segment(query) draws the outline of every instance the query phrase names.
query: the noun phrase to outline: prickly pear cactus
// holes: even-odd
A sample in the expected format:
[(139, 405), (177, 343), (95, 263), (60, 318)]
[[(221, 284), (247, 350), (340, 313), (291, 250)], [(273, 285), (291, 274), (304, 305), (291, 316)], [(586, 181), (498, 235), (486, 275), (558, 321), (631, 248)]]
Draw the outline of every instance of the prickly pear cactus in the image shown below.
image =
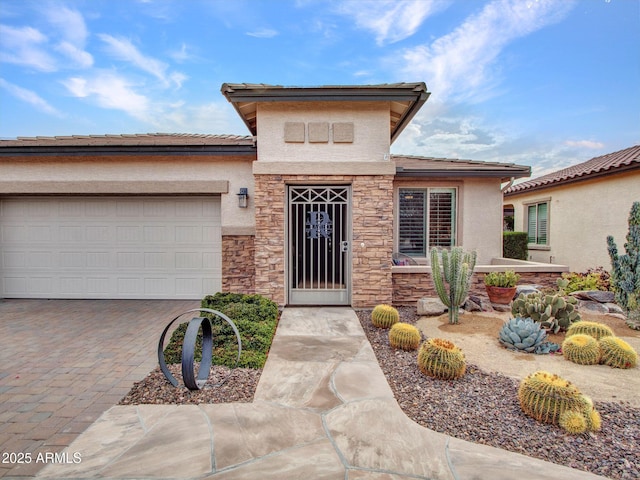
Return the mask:
[(637, 367), (638, 361), (638, 353), (626, 342), (618, 337), (610, 336), (608, 337), (600, 338), (599, 344), (601, 352), (601, 359), (600, 363), (616, 368), (620, 368), (624, 369)]
[(568, 360), (581, 365), (597, 365), (600, 361), (600, 347), (596, 339), (586, 334), (575, 334), (565, 338), (564, 342), (562, 344), (562, 350), (564, 357)]
[(399, 312), (393, 306), (385, 304), (380, 304), (373, 309), (371, 317), (373, 325), (378, 328), (389, 328), (395, 323), (399, 322)]
[(446, 250), (440, 250), (433, 248), (430, 253), (431, 261), (432, 279), (440, 300), (448, 307), (449, 324), (458, 324), (459, 307), (463, 305), (468, 293), (475, 266), (477, 254), (475, 251), (469, 252), (465, 252), (461, 247), (452, 247), (450, 252)]
[(389, 340), (391, 347), (408, 351), (415, 350), (419, 347), (421, 340), (421, 335), (419, 330), (414, 326), (406, 323), (398, 322), (392, 326), (389, 332)]
[(585, 429), (596, 430), (600, 429), (600, 417), (589, 398), (582, 394), (575, 385), (556, 375), (543, 371), (538, 371), (523, 379), (518, 390), (518, 397), (521, 408), (525, 414), (539, 421), (556, 425), (560, 425), (568, 431), (573, 430), (576, 434), (581, 428), (581, 422), (575, 416), (565, 413), (570, 411), (575, 412), (581, 416), (585, 425)]
[(602, 323), (587, 321), (579, 321), (572, 324), (567, 330), (566, 336), (568, 337), (573, 335), (580, 334), (588, 335), (597, 340), (607, 336), (614, 336), (614, 333), (610, 327)]
[(541, 328), (541, 324), (535, 322), (529, 318), (524, 318), (516, 317), (511, 319), (503, 325), (498, 338), (501, 344), (509, 349), (530, 353), (542, 354), (557, 350), (558, 346), (546, 341), (547, 332)]
[(425, 374), (431, 377), (446, 380), (450, 380), (457, 379), (463, 376), (466, 370), (466, 361), (463, 352), (453, 343), (447, 340), (438, 338), (433, 338), (424, 342), (420, 348), (417, 361), (420, 370)]
[(577, 300), (572, 297), (566, 298), (559, 294), (551, 295), (546, 295), (542, 293), (533, 293), (528, 295), (522, 294), (512, 303), (512, 314), (516, 316), (530, 318), (536, 322), (540, 323), (542, 327), (557, 333), (561, 330), (567, 330), (571, 324), (580, 320), (580, 315), (575, 308)]

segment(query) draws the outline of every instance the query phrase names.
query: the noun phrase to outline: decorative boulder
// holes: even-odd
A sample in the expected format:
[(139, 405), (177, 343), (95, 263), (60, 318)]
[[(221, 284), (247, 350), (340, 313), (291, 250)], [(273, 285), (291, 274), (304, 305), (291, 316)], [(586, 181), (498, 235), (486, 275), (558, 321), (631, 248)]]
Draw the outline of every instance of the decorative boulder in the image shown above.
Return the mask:
[(517, 298), (520, 294), (524, 293), (526, 295), (533, 293), (538, 293), (540, 288), (542, 288), (541, 285), (533, 284), (526, 284), (522, 285), (517, 285), (516, 290), (515, 298)]
[(577, 305), (580, 310), (586, 311), (598, 314), (605, 314), (609, 313), (609, 309), (604, 305), (600, 303), (595, 301), (591, 301), (579, 300)]
[(443, 314), (447, 311), (447, 307), (437, 298), (425, 297), (418, 300), (417, 305), (417, 314), (425, 316), (438, 316)]
[(614, 292), (595, 290), (585, 290), (581, 291), (576, 291), (569, 294), (581, 300), (591, 301), (601, 303), (610, 303), (614, 302)]

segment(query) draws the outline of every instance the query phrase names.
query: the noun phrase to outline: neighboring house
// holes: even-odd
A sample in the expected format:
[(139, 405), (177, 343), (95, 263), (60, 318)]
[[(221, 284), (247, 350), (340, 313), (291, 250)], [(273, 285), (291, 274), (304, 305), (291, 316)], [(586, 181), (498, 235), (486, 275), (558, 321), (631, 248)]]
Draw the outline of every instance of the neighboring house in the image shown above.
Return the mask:
[[(530, 167), (507, 164), (390, 155), (390, 146), (429, 97), (424, 82), (362, 86), (290, 87), (224, 83), (222, 92), (248, 126), (251, 136), (157, 134), (18, 138), (0, 141), (0, 298), (198, 298), (219, 290), (265, 294), (281, 305), (325, 304), (364, 307), (393, 302), (402, 284), (395, 281), (392, 252), (404, 252), (426, 265), (430, 247), (458, 245), (478, 251), (479, 265), (501, 256), (502, 206), (501, 182), (530, 175)], [(413, 282), (428, 282), (421, 273)]]
[(539, 262), (560, 263), (569, 266), (571, 271), (583, 272), (590, 268), (603, 267), (607, 270), (611, 268), (606, 239), (608, 235), (613, 235), (620, 246), (626, 242), (629, 212), (634, 201), (640, 201), (640, 144), (620, 151), (607, 154), (550, 174), (512, 186), (505, 191), (505, 211), (512, 210), (514, 215), (514, 230), (528, 232), (530, 260)]

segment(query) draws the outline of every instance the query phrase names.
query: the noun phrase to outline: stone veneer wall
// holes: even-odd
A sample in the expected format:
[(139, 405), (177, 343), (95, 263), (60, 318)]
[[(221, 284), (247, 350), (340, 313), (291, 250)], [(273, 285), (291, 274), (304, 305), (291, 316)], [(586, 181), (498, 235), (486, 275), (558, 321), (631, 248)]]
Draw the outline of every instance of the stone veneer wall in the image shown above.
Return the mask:
[(285, 217), (287, 184), (309, 185), (350, 184), (352, 188), (352, 305), (356, 308), (372, 307), (380, 303), (391, 303), (392, 297), (391, 258), (393, 247), (393, 175), (255, 175), (256, 234), (255, 241), (255, 292), (268, 297), (280, 305), (284, 305), (286, 301), (286, 233)]
[[(425, 297), (438, 297), (429, 273), (402, 273), (397, 271), (393, 273), (393, 304), (397, 306), (415, 306), (418, 299)], [(536, 284), (545, 287), (555, 288), (557, 279), (562, 276), (556, 272), (519, 272), (520, 278), (519, 284)], [(484, 273), (475, 273), (472, 279), (472, 284), (470, 290), (472, 294), (487, 297), (484, 282)]]
[(279, 175), (254, 175), (255, 187), (255, 220), (256, 224), (255, 247), (255, 293), (268, 297), (279, 305), (284, 305), (286, 300), (285, 243), (285, 223), (286, 191), (285, 176)]
[(222, 292), (228, 292), (250, 294), (255, 293), (255, 259), (254, 236), (250, 235), (222, 235)]

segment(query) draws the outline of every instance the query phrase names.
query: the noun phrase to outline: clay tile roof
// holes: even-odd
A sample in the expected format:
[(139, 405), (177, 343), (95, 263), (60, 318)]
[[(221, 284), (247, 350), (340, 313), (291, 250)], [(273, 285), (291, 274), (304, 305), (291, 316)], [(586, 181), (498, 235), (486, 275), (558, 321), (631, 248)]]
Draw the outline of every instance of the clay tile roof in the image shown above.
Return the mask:
[(640, 144), (632, 147), (598, 157), (593, 158), (585, 162), (571, 166), (531, 180), (512, 186), (505, 191), (505, 195), (511, 195), (528, 191), (546, 188), (572, 182), (590, 179), (596, 177), (631, 170), (640, 169)]
[(211, 145), (215, 146), (230, 145), (253, 145), (253, 140), (251, 136), (195, 134), (158, 133), (149, 133), (145, 134), (132, 134), (80, 135), (47, 137), (43, 136), (29, 137), (18, 137), (14, 139), (0, 140), (0, 147), (27, 147), (34, 146), (38, 147), (75, 146), (79, 147), (86, 146), (155, 146), (166, 146)]

